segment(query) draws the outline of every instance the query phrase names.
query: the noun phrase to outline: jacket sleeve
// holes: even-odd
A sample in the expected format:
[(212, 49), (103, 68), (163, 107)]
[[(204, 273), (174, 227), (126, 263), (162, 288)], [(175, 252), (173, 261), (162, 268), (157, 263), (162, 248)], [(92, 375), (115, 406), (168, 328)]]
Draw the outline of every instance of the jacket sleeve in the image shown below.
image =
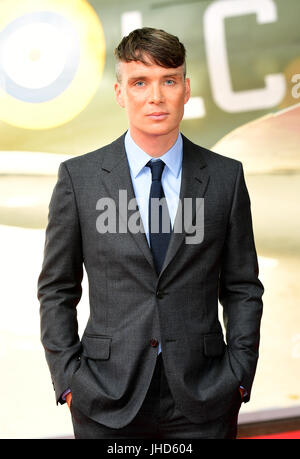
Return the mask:
[(247, 394), (244, 398), (245, 402), (249, 401), (252, 385), (256, 370), (260, 337), (260, 325), (262, 313), (262, 297), (264, 290), (263, 286), (258, 278), (259, 270), (253, 233), (250, 201), (244, 178), (242, 164), (238, 162), (238, 169), (226, 237), (224, 245), (220, 276), (219, 291), (219, 300), (223, 308), (224, 323), (226, 330), (226, 338), (231, 366), (241, 384), (246, 389)]
[(83, 262), (81, 234), (75, 197), (70, 176), (66, 165), (61, 163), (58, 173), (58, 179), (52, 195), (49, 207), (48, 222), (46, 230), (43, 265), (38, 280), (38, 298), (40, 302), (41, 340), (44, 347), (47, 361), (49, 367), (56, 396), (56, 402), (64, 403), (60, 397), (69, 386), (71, 377), (78, 364), (78, 358), (81, 348), (78, 332), (77, 312), (76, 307), (81, 297), (82, 290), (81, 285), (83, 274)]

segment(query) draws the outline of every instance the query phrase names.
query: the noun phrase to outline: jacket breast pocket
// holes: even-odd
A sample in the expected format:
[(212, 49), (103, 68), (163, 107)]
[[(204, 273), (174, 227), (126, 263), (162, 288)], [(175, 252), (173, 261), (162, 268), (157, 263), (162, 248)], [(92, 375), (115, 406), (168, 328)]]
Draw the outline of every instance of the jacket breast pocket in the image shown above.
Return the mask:
[(110, 356), (111, 341), (111, 337), (105, 337), (98, 335), (83, 335), (82, 340), (82, 356), (90, 359), (99, 360), (108, 360)]
[(210, 333), (212, 334), (207, 334), (203, 336), (204, 342), (204, 352), (205, 356), (210, 357), (214, 357), (223, 355), (225, 350), (225, 344), (222, 333)]

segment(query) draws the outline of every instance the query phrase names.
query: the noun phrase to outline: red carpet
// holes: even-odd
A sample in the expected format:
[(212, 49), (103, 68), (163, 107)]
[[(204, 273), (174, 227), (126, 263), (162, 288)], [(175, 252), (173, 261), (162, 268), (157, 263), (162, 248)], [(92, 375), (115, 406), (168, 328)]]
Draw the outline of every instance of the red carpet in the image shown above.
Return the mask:
[(249, 439), (300, 439), (300, 430), (295, 431), (285, 432), (284, 432), (273, 434), (264, 435), (249, 437)]

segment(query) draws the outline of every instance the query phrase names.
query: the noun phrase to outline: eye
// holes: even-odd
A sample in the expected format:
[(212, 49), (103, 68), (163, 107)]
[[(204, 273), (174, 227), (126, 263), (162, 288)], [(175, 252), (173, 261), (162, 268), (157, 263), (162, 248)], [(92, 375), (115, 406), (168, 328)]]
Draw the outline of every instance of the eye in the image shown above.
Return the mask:
[(171, 79), (169, 79), (165, 81), (166, 85), (170, 86), (175, 84), (175, 81)]
[(142, 81), (137, 81), (134, 85), (138, 87), (143, 87), (145, 83)]

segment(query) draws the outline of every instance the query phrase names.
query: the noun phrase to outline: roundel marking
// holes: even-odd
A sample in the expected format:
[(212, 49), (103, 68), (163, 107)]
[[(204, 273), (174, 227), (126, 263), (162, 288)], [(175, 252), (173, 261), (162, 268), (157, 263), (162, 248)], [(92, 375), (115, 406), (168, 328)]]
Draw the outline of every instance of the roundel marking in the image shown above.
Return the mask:
[[(80, 52), (80, 43), (78, 35), (68, 20), (53, 12), (43, 11), (26, 15), (18, 18), (8, 25), (0, 34), (0, 73), (7, 93), (20, 100), (32, 103), (38, 103), (47, 101), (56, 97), (66, 89), (74, 78), (79, 64)], [(32, 87), (34, 82), (37, 86), (48, 76), (49, 80), (49, 71), (52, 78), (51, 82), (40, 87)], [(60, 71), (58, 75), (55, 71), (58, 67)], [(25, 77), (22, 85), (22, 72)], [(50, 63), (46, 61), (50, 56)]]
[(23, 2), (18, 0), (0, 1), (0, 120), (17, 127), (29, 129), (47, 129), (56, 127), (71, 121), (85, 109), (97, 92), (103, 73), (105, 62), (105, 37), (99, 16), (86, 0), (74, 0), (70, 2), (62, 0), (44, 0), (40, 3), (30, 0)]

